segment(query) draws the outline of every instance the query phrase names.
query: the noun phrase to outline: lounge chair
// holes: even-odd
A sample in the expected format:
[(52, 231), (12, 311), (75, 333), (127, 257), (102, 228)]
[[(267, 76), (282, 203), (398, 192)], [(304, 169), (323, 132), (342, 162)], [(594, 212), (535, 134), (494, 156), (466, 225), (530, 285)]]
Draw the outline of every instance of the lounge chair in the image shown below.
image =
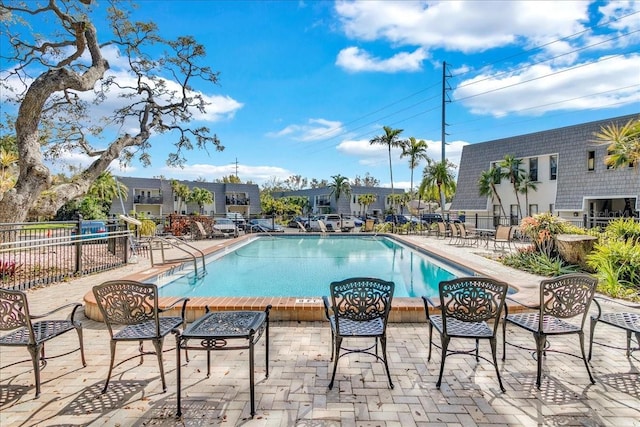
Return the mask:
[(317, 223), (319, 228), (321, 232), (322, 233), (324, 234), (328, 232), (328, 230), (325, 224), (322, 220), (318, 220)]
[(437, 232), (437, 237), (440, 238), (440, 237), (445, 238), (448, 236), (451, 236), (451, 230), (449, 229), (448, 228), (446, 223), (442, 222), (437, 222), (437, 227), (438, 225)]
[(299, 221), (296, 221), (296, 223), (301, 232), (308, 232), (307, 228)]
[(470, 242), (472, 245), (475, 241), (476, 245), (478, 242), (479, 235), (472, 231), (468, 231), (463, 223), (452, 223), (457, 228), (458, 234), (458, 242), (461, 242), (463, 246), (466, 242)]
[(493, 239), (494, 246), (494, 250), (496, 250), (498, 244), (501, 244), (501, 249), (504, 250), (504, 246), (506, 243), (511, 251), (511, 243), (513, 238), (514, 228), (515, 227), (509, 226), (498, 225), (495, 235)]

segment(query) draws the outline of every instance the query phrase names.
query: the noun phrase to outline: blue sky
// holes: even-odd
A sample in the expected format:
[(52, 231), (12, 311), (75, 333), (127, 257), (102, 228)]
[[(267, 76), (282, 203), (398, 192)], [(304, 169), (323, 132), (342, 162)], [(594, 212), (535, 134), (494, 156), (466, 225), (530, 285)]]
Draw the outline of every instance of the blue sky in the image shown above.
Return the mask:
[[(447, 144), (446, 155), (457, 164), (463, 145), (640, 112), (640, 3), (636, 1), (600, 2), (578, 1), (470, 1), (466, 2), (356, 1), (193, 1), (140, 0), (136, 18), (155, 21), (164, 37), (192, 35), (207, 48), (207, 65), (220, 72), (220, 86), (193, 85), (212, 102), (208, 113), (199, 118), (218, 135), (225, 148), (223, 152), (190, 151), (184, 169), (170, 169), (164, 164), (171, 136), (153, 136), (152, 167), (144, 168), (135, 162), (124, 171), (113, 165), (112, 172), (131, 176), (213, 180), (237, 172), (241, 179), (261, 183), (294, 175), (327, 180), (339, 173), (350, 178), (368, 173), (390, 186), (387, 148), (368, 144), (370, 139), (383, 133), (382, 126), (404, 129), (402, 136), (426, 140), (431, 156), (439, 161), (441, 150), (441, 115), (443, 60), (448, 63)], [(395, 188), (409, 188), (410, 175), (407, 160), (393, 152)], [(116, 51), (110, 51), (111, 73), (122, 73)], [(69, 153), (69, 162), (85, 163), (89, 160)], [(108, 37), (107, 29), (98, 27), (99, 36)], [(423, 169), (415, 169), (416, 181)]]

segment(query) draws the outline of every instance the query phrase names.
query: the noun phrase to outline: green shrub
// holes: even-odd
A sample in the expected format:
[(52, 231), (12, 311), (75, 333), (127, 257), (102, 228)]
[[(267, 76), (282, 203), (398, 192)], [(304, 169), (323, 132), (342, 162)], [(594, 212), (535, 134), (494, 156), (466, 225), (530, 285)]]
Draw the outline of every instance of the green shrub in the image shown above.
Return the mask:
[(634, 242), (640, 245), (640, 222), (635, 221), (633, 218), (620, 218), (609, 223), (606, 228), (605, 233), (607, 238)]
[(531, 239), (538, 251), (544, 254), (549, 258), (553, 257), (557, 254), (557, 250), (554, 238), (559, 234), (586, 234), (586, 230), (571, 224), (567, 221), (548, 212), (544, 212), (530, 217), (523, 218), (520, 227), (522, 233)]
[(578, 270), (577, 266), (568, 264), (559, 257), (551, 257), (544, 253), (538, 251), (533, 246), (523, 249), (519, 249), (516, 253), (507, 255), (501, 259), (502, 263), (508, 266), (535, 274), (544, 276), (553, 277), (574, 272)]
[[(636, 293), (640, 292), (640, 245), (632, 239), (628, 240), (620, 240), (609, 238), (595, 245), (593, 252), (587, 256), (587, 263), (596, 273), (605, 286), (612, 289), (619, 286), (630, 289)], [(612, 280), (617, 280), (620, 284), (613, 286)]]

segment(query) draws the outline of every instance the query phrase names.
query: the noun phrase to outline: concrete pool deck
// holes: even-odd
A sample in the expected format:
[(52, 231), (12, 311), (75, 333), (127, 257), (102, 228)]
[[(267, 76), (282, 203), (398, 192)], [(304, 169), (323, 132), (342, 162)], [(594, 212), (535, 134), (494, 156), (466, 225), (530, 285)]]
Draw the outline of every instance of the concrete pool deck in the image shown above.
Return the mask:
[[(504, 281), (519, 291), (513, 297), (526, 304), (535, 305), (539, 298), (538, 285), (542, 277), (533, 275), (510, 268), (487, 258), (504, 252), (482, 247), (461, 246), (449, 244), (449, 239), (439, 239), (434, 236), (412, 235), (390, 235), (394, 238), (416, 249), (429, 252), (440, 257), (469, 268), (485, 276)], [(313, 298), (271, 297), (195, 297), (190, 299), (187, 309), (187, 318), (190, 323), (204, 314), (206, 306), (216, 310), (260, 310), (270, 304), (272, 305), (271, 318), (275, 320), (306, 321), (323, 321), (325, 317), (321, 295)], [(390, 322), (426, 322), (423, 303), (420, 298), (394, 298)], [(241, 242), (254, 236), (246, 235), (236, 239), (214, 240), (189, 242), (208, 254)], [(135, 273), (118, 278), (143, 281), (169, 271), (174, 265), (152, 267), (142, 263), (140, 267)], [(86, 315), (91, 319), (101, 321), (101, 316), (90, 289), (84, 297)], [(160, 306), (169, 306), (175, 298), (161, 298)]]
[[(136, 359), (115, 367), (107, 394), (101, 395), (109, 364), (109, 337), (104, 323), (82, 318), (87, 366), (82, 369), (78, 352), (50, 359), (42, 371), (42, 396), (35, 400), (33, 369), (26, 350), (1, 347), (0, 356), (0, 427), (68, 426), (203, 426), (207, 425), (304, 427), (349, 426), (409, 427), (418, 426), (593, 426), (640, 427), (640, 352), (636, 351), (628, 359), (623, 348), (626, 342), (624, 332), (603, 325), (596, 327), (594, 353), (591, 365), (597, 384), (590, 384), (582, 360), (550, 352), (545, 359), (541, 389), (535, 387), (536, 363), (531, 351), (508, 345), (505, 361), (498, 361), (506, 393), (500, 393), (493, 366), (470, 356), (452, 356), (447, 359), (441, 390), (435, 388), (441, 358), (440, 349), (434, 348), (431, 361), (427, 361), (428, 329), (425, 323), (395, 323), (389, 326), (388, 355), (395, 389), (389, 389), (383, 365), (366, 356), (351, 355), (340, 359), (334, 390), (327, 389), (331, 373), (331, 334), (326, 322), (272, 321), (270, 337), (270, 376), (264, 379), (264, 338), (258, 342), (256, 350), (256, 417), (250, 418), (249, 391), (246, 350), (213, 352), (211, 378), (206, 378), (206, 352), (190, 352), (190, 361), (182, 366), (183, 417), (176, 420), (176, 355), (172, 335), (165, 341), (163, 358), (168, 389), (163, 394), (155, 357), (147, 356), (141, 366)], [(81, 301), (92, 286), (115, 277), (134, 276), (150, 268), (147, 259), (120, 269), (28, 291), (32, 313), (41, 313), (66, 303)], [(483, 260), (473, 249), (452, 247), (432, 237), (410, 236), (409, 240), (462, 257), (514, 282), (524, 283), (527, 278)], [(72, 331), (47, 344), (47, 356), (55, 356), (77, 347), (77, 338)], [(531, 348), (534, 344), (532, 335), (516, 328), (507, 328), (507, 342)], [(553, 348), (573, 353), (577, 351), (577, 338), (552, 339)], [(137, 343), (121, 344), (117, 348), (116, 362), (137, 354)], [(225, 243), (208, 241), (195, 243), (201, 247)], [(489, 352), (488, 344), (481, 343), (480, 350), (484, 356)], [(498, 355), (502, 356), (501, 333), (498, 342)]]

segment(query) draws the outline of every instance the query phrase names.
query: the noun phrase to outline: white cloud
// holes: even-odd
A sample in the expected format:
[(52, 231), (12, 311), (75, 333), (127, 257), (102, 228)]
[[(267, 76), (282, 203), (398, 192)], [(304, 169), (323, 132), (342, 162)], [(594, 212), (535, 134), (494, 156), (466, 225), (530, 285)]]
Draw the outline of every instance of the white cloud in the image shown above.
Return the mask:
[(402, 71), (420, 71), (422, 68), (422, 62), (426, 59), (427, 55), (424, 49), (420, 48), (411, 53), (405, 52), (398, 53), (387, 59), (373, 57), (367, 52), (357, 47), (349, 47), (340, 51), (336, 60), (336, 65), (351, 72), (374, 71), (392, 73)]
[(460, 83), (453, 93), (453, 98), (467, 107), (475, 114), (489, 114), (499, 117), (511, 113), (542, 114), (549, 111), (606, 108), (612, 105), (627, 105), (640, 102), (640, 90), (638, 76), (640, 68), (640, 55), (636, 54), (627, 57), (619, 56), (603, 57), (596, 61), (585, 62), (579, 67), (560, 67), (547, 64), (536, 64), (511, 73), (495, 73), (488, 71)]
[(302, 125), (294, 124), (287, 126), (279, 131), (266, 133), (266, 136), (271, 138), (288, 137), (297, 141), (313, 141), (327, 139), (335, 136), (342, 132), (342, 123), (338, 121), (332, 121), (324, 119), (309, 119), (307, 123)]
[[(236, 165), (222, 165), (196, 164), (187, 165), (183, 168), (169, 167), (167, 166), (161, 169), (162, 173), (174, 179), (191, 180), (195, 180), (202, 178), (209, 182), (220, 179), (224, 176), (235, 175), (236, 171)], [(269, 180), (274, 177), (283, 180), (294, 174), (286, 169), (274, 166), (260, 166), (238, 165), (237, 168), (238, 175), (242, 181), (251, 181), (259, 185)]]

